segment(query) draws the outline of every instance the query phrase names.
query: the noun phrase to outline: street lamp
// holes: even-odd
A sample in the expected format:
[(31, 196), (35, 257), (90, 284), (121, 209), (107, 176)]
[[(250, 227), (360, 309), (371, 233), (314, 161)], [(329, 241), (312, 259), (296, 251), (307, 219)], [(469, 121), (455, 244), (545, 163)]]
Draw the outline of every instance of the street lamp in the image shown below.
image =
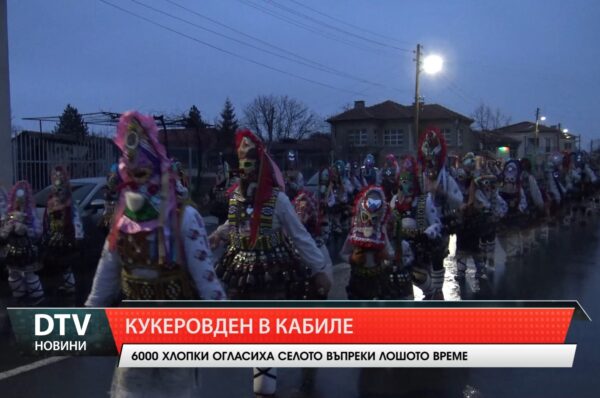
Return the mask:
[(419, 89), (419, 79), (421, 71), (423, 71), (428, 74), (435, 74), (440, 72), (443, 67), (443, 60), (440, 56), (432, 54), (427, 56), (422, 61), (422, 45), (417, 44), (415, 55), (416, 67), (415, 92), (414, 105), (414, 123), (415, 139), (418, 138), (419, 130), (419, 104), (420, 100)]
[(443, 66), (443, 60), (440, 56), (432, 54), (424, 58), (422, 66), (423, 66), (423, 71), (428, 74), (434, 74), (438, 73), (442, 70)]
[(561, 131), (564, 133), (568, 133), (570, 131), (566, 128), (565, 128)]

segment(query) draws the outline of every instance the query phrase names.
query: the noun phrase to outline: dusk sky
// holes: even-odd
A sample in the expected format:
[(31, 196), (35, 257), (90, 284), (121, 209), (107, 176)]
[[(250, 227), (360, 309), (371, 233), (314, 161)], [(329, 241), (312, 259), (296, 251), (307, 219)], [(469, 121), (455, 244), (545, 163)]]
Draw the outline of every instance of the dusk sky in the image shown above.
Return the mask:
[[(596, 118), (600, 88), (600, 2), (593, 0), (558, 1), (496, 0), (429, 1), (205, 0), (8, 0), (10, 77), (13, 125), (37, 130), (37, 124), (20, 120), (24, 117), (59, 115), (69, 102), (83, 112), (137, 110), (154, 113), (182, 113), (195, 103), (209, 122), (213, 122), (229, 96), (240, 118), (244, 107), (259, 94), (285, 94), (300, 100), (324, 117), (340, 112), (344, 106), (362, 98), (369, 105), (389, 99), (408, 105), (413, 102), (415, 68), (412, 51), (419, 42), (427, 53), (437, 53), (446, 60), (443, 74), (422, 77), (422, 93), (427, 103), (437, 103), (469, 116), (481, 101), (509, 115), (513, 122), (532, 120), (537, 106), (547, 118), (546, 125), (559, 123), (587, 139), (600, 137)], [(290, 59), (285, 59), (217, 35), (225, 35)], [(147, 18), (142, 20), (122, 10)], [(122, 11), (105, 3), (116, 4)]]

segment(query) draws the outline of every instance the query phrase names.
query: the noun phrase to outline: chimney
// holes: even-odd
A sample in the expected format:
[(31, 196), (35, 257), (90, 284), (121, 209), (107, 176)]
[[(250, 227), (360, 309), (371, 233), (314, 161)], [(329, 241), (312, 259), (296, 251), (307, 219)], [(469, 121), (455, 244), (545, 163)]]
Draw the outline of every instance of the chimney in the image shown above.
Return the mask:
[(363, 100), (359, 100), (354, 102), (354, 108), (357, 109), (364, 109), (365, 107), (365, 101)]

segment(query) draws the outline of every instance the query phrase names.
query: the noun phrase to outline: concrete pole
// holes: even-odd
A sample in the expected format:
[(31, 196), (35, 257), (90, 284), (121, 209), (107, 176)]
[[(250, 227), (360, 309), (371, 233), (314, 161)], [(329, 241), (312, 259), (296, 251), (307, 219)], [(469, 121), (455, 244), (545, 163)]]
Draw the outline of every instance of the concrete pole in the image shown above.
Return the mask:
[(7, 10), (7, 0), (0, 0), (0, 163), (0, 185), (4, 185), (7, 189), (13, 184), (13, 167), (11, 137), (11, 118), (10, 95), (9, 72), (8, 47)]
[[(415, 55), (416, 68), (415, 81), (415, 87), (414, 110), (414, 127), (413, 138), (412, 142), (415, 143), (419, 141), (419, 104), (420, 100), (419, 85), (419, 80), (421, 69), (421, 54), (422, 46), (419, 44), (417, 44)], [(409, 148), (412, 150), (416, 150), (416, 146), (415, 148)]]

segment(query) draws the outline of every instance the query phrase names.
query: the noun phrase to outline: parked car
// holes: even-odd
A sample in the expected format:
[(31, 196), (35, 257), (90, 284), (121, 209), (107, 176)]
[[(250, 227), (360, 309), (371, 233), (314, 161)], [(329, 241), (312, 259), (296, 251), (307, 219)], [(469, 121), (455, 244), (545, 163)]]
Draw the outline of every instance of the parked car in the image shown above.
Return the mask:
[(304, 188), (308, 191), (312, 192), (313, 194), (317, 194), (318, 190), (319, 176), (319, 172), (317, 172), (307, 180), (305, 180)]
[[(103, 211), (104, 205), (104, 193), (106, 185), (106, 177), (97, 177), (95, 178), (89, 178), (73, 179), (70, 181), (72, 193), (72, 198), (74, 205), (78, 208), (85, 234), (83, 247), (87, 257), (88, 252), (97, 260), (104, 242), (105, 236), (98, 226), (99, 221)], [(34, 199), (36, 206), (38, 216), (42, 221), (45, 211), (48, 197), (52, 187), (48, 186), (35, 194)]]

